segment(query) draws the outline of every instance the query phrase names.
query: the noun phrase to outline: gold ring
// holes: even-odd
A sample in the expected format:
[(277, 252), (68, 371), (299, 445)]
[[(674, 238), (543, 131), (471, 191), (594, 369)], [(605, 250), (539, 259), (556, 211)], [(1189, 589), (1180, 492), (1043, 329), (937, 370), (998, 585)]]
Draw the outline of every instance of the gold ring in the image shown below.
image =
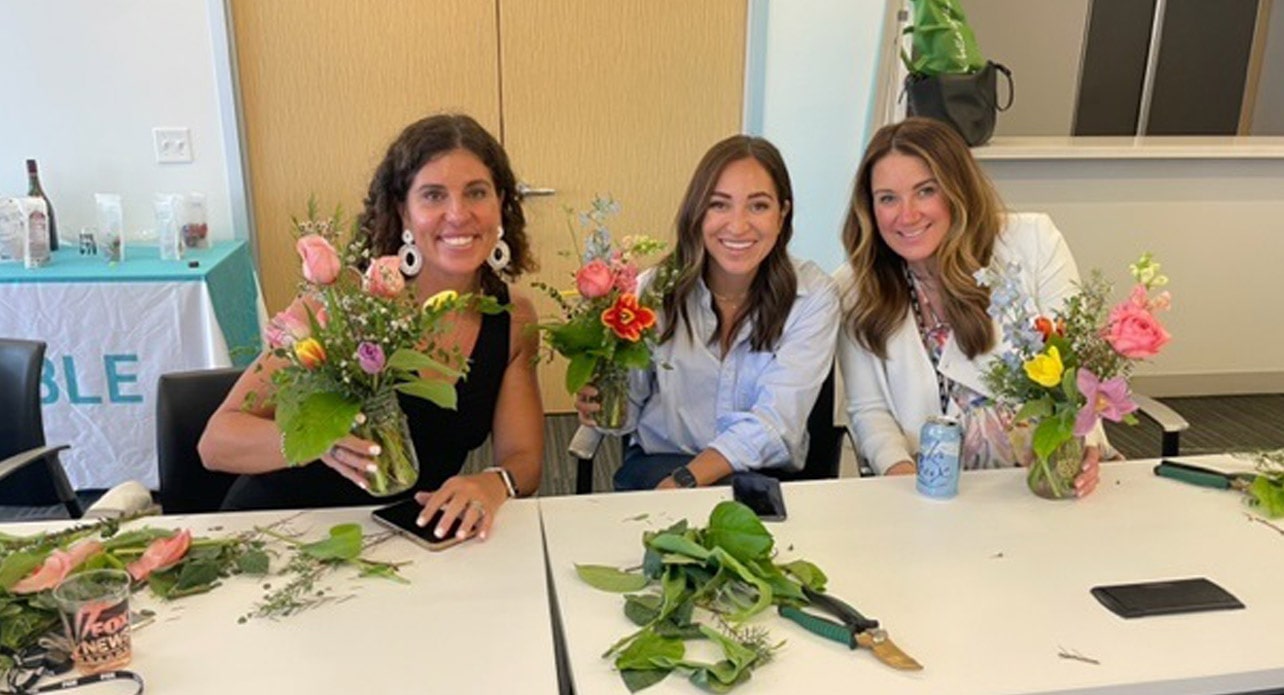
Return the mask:
[(478, 513), (483, 515), (487, 512), (483, 503), (479, 501), (474, 499), (469, 501), (466, 506), (469, 508), (474, 508), (478, 510)]

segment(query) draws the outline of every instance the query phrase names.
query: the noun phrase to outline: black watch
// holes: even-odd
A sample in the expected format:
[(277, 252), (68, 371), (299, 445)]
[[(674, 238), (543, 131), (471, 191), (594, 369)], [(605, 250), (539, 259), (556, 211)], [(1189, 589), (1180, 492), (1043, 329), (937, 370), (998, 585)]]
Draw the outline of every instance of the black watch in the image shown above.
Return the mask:
[(682, 488), (694, 488), (698, 486), (698, 482), (696, 478), (686, 466), (681, 466), (673, 471), (671, 476), (676, 486)]

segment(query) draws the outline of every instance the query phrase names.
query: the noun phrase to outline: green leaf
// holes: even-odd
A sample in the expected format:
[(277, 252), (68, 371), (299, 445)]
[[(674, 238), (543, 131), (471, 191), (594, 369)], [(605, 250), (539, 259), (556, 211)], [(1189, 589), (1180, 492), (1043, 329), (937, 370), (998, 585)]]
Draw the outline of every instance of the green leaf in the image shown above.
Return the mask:
[(0, 589), (7, 590), (42, 564), (47, 554), (38, 554), (27, 552), (14, 552), (4, 558), (0, 565)]
[(262, 550), (257, 548), (253, 548), (243, 553), (237, 558), (236, 563), (238, 570), (243, 573), (251, 575), (264, 575), (268, 573), (270, 568), (270, 562), (268, 554)]
[(1064, 373), (1061, 387), (1066, 396), (1067, 400), (1070, 404), (1077, 404), (1079, 401), (1079, 391), (1077, 385), (1077, 369), (1067, 368)]
[(705, 545), (709, 547), (720, 547), (733, 557), (742, 562), (749, 563), (756, 559), (769, 557), (775, 541), (753, 511), (741, 503), (732, 501), (725, 501), (718, 504), (711, 513), (705, 539)]
[(799, 559), (780, 566), (782, 570), (797, 578), (803, 585), (815, 591), (824, 591), (827, 583), (827, 576), (818, 566), (808, 561)]
[(624, 613), (634, 624), (644, 627), (656, 621), (660, 614), (662, 599), (658, 594), (633, 594), (626, 597)]
[(457, 392), (454, 384), (438, 380), (432, 380), (418, 378), (400, 383), (393, 387), (396, 391), (427, 400), (444, 409), (451, 410), (457, 410)]
[(654, 536), (647, 544), (649, 548), (665, 553), (673, 554), (674, 553), (686, 555), (701, 561), (707, 560), (711, 552), (706, 548), (684, 536), (666, 532)]
[(625, 685), (631, 693), (639, 691), (658, 683), (666, 678), (670, 672), (669, 670), (639, 670), (629, 669), (627, 670), (620, 670), (620, 675)]
[(653, 670), (657, 669), (668, 670), (656, 662), (661, 660), (676, 661), (683, 658), (686, 649), (681, 641), (662, 637), (649, 630), (644, 630), (631, 644), (618, 655), (614, 665), (621, 670)]
[(1248, 492), (1257, 502), (1268, 517), (1276, 518), (1284, 515), (1284, 486), (1273, 482), (1266, 476), (1258, 475), (1249, 486)]
[(453, 379), (463, 376), (462, 372), (438, 361), (419, 351), (406, 348), (402, 348), (395, 351), (386, 362), (385, 369), (396, 370), (417, 373), (422, 370), (430, 370)]
[(360, 408), (360, 402), (332, 392), (321, 392), (312, 394), (303, 399), (293, 411), (280, 409), (276, 410), (276, 420), (284, 435), (284, 452), (287, 460), (293, 463), (305, 463), (319, 458), (337, 441), (348, 433)]
[(1053, 411), (1053, 403), (1051, 397), (1044, 396), (1035, 400), (1031, 400), (1024, 403), (1014, 416), (1015, 422), (1023, 422), (1029, 420), (1035, 420), (1045, 418), (1051, 415)]
[(1039, 459), (1045, 461), (1062, 444), (1074, 436), (1071, 428), (1067, 427), (1061, 418), (1046, 418), (1039, 422), (1033, 436), (1033, 451)]
[(334, 526), (330, 529), (328, 538), (318, 541), (301, 545), (299, 550), (309, 556), (321, 560), (351, 560), (359, 556), (363, 539), (361, 527), (358, 523), (346, 523)]
[(650, 365), (651, 359), (650, 351), (644, 341), (633, 342), (620, 341), (615, 350), (615, 362), (625, 368), (644, 369)]
[(575, 394), (590, 381), (599, 361), (599, 357), (585, 353), (581, 353), (570, 356), (565, 382), (568, 394)]
[(217, 561), (201, 560), (202, 561), (184, 561), (180, 566), (176, 582), (169, 593), (169, 598), (190, 595), (207, 591), (215, 586), (220, 576), (220, 565)]
[(645, 587), (649, 581), (643, 574), (624, 572), (614, 567), (599, 565), (576, 564), (576, 571), (581, 580), (598, 589), (604, 591), (619, 593), (626, 593), (638, 591)]

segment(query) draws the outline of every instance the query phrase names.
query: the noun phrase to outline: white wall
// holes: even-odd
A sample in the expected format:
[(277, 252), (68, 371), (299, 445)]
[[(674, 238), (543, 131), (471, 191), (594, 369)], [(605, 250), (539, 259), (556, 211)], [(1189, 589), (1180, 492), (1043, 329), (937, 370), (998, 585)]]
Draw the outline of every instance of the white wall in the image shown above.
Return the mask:
[[(123, 195), (128, 234), (153, 226), (152, 199), (153, 193), (198, 191), (207, 194), (211, 235), (216, 239), (246, 236), (246, 229), (232, 230), (226, 162), (214, 70), (214, 50), (206, 0), (5, 0), (0, 3), (0, 65), (9, 66), (4, 75), (4, 107), (0, 109), (0, 195), (26, 195), (25, 158), (38, 158), (44, 188), (55, 206), (61, 237), (73, 240), (80, 227), (94, 225), (94, 192), (116, 192)], [(195, 162), (183, 164), (156, 164), (151, 129), (156, 126), (189, 127)]]
[[(750, 3), (751, 17), (747, 130), (770, 139), (782, 152), (789, 168), (796, 199), (792, 253), (818, 262), (827, 271), (841, 266), (843, 255), (839, 235), (845, 217), (854, 174), (870, 130), (870, 115), (885, 8), (884, 3), (867, 0), (836, 2), (830, 0), (759, 0)], [(767, 21), (754, 24), (754, 14), (765, 15)], [(756, 60), (761, 66), (761, 74), (753, 75)]]
[(1119, 297), (1129, 281), (1125, 267), (1144, 251), (1154, 251), (1171, 281), (1174, 308), (1163, 318), (1174, 339), (1162, 354), (1138, 370), (1138, 387), (1153, 395), (1284, 392), (1284, 352), (1275, 347), (1284, 343), (1284, 322), (1278, 321), (1278, 303), (1284, 295), (1284, 273), (1280, 269), (1284, 246), (1284, 160), (1176, 159), (1142, 160), (1092, 160), (983, 161), (1009, 208), (1048, 212), (1065, 235), (1082, 273), (1098, 267), (1115, 281)]

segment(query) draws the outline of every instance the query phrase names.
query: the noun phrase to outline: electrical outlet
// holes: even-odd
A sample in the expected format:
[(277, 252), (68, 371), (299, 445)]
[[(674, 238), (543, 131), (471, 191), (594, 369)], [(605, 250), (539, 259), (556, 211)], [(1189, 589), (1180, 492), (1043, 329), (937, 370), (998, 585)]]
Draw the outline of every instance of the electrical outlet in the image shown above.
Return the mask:
[(193, 156), (189, 129), (185, 127), (157, 127), (153, 129), (154, 149), (157, 163), (189, 163), (193, 161)]

